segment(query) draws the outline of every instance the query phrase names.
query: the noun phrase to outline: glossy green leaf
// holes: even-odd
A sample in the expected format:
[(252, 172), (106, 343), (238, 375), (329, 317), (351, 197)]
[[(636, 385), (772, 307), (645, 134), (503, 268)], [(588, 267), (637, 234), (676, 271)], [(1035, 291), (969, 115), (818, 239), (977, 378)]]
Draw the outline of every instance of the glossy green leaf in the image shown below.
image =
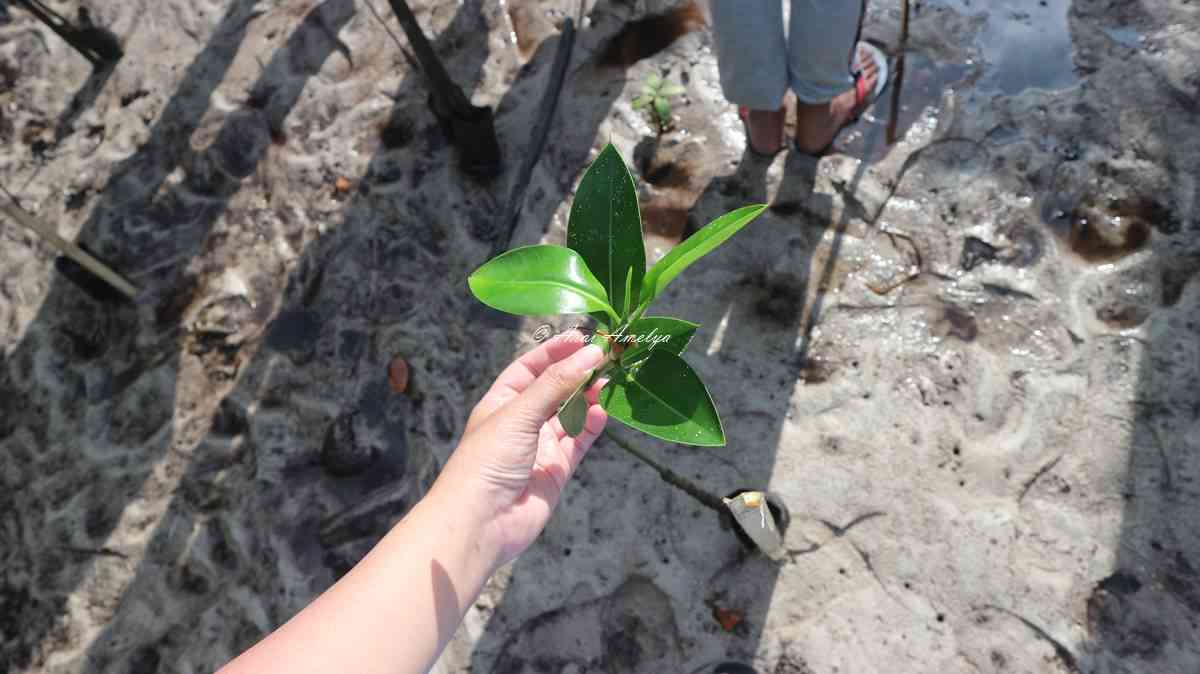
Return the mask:
[(513, 249), (494, 258), (477, 269), (467, 280), (471, 291), (484, 304), (504, 312), (521, 315), (542, 315), (602, 311), (615, 317), (615, 312), (607, 301), (604, 288), (590, 271), (581, 256), (571, 249), (550, 245), (536, 245)]
[(632, 288), (633, 269), (629, 268), (625, 280), (624, 299), (624, 303), (620, 309), (620, 315), (624, 317), (629, 316), (631, 310), (635, 303)]
[(654, 107), (660, 123), (665, 124), (670, 119), (670, 106), (668, 100), (662, 96), (654, 98)]
[(633, 179), (619, 153), (610, 143), (602, 151), (586, 172), (580, 184), (571, 207), (568, 228), (568, 245), (580, 255), (605, 290), (612, 307), (625, 307), (625, 281), (631, 269), (632, 273), (631, 289), (634, 296), (630, 306), (636, 306), (645, 272), (645, 257), (640, 214)]
[(648, 271), (642, 285), (640, 299), (642, 305), (647, 304), (660, 294), (665, 287), (680, 273), (698, 259), (713, 250), (758, 216), (768, 207), (764, 203), (740, 208), (719, 217), (677, 245)]
[(622, 364), (636, 363), (654, 351), (662, 349), (679, 356), (683, 353), (699, 325), (688, 321), (670, 317), (659, 317), (655, 316), (638, 319), (619, 335), (613, 337), (614, 342), (625, 345), (625, 350), (622, 356)]
[(589, 406), (583, 389), (579, 388), (558, 410), (558, 417), (563, 428), (569, 436), (576, 437), (583, 432)]
[(718, 414), (708, 393), (699, 377), (683, 359), (667, 350), (653, 350), (633, 374), (626, 371), (616, 372), (601, 392), (600, 403), (612, 418), (655, 437), (683, 444), (706, 446), (724, 446), (725, 438)]
[[(600, 312), (591, 312), (590, 315), (596, 322), (595, 329), (608, 332), (612, 326), (613, 320), (611, 316), (602, 311)], [(597, 340), (593, 343), (600, 343), (600, 340)]]
[(647, 95), (640, 96), (634, 99), (632, 103), (632, 109), (636, 110), (646, 106), (651, 102), (653, 98), (652, 95), (647, 94)]
[(666, 97), (677, 96), (686, 92), (686, 88), (679, 83), (671, 82), (660, 88), (659, 95)]

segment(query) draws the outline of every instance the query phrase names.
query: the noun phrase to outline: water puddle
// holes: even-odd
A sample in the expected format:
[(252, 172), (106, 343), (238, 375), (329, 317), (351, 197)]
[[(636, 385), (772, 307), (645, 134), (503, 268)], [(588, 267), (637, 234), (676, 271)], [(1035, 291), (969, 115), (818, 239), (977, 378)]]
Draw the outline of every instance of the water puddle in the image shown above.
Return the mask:
[[(900, 108), (896, 126), (897, 138), (903, 138), (908, 130), (932, 107), (931, 118), (935, 123), (946, 91), (965, 81), (970, 71), (966, 64), (936, 62), (923, 54), (910, 53), (906, 58), (904, 79), (900, 96)], [(871, 109), (858, 122), (841, 133), (835, 141), (834, 150), (839, 153), (858, 158), (868, 163), (873, 163), (883, 158), (890, 149), (886, 142), (886, 129), (892, 108), (892, 91), (889, 86)]]
[(989, 131), (986, 135), (986, 140), (992, 144), (998, 146), (1005, 146), (1015, 142), (1021, 139), (1023, 134), (1017, 127), (1009, 125), (998, 125)]
[(1106, 35), (1111, 39), (1119, 44), (1132, 49), (1137, 49), (1141, 47), (1144, 38), (1135, 28), (1127, 26), (1122, 26), (1118, 27), (1111, 27), (1103, 29)]
[(1153, 224), (1162, 218), (1162, 207), (1153, 200), (1144, 198), (1119, 199), (1085, 196), (1069, 209), (1064, 207), (1064, 198), (1050, 198), (1042, 207), (1042, 218), (1060, 240), (1074, 253), (1083, 260), (1098, 264), (1111, 263), (1140, 251), (1149, 243)]
[(1029, 89), (1058, 90), (1070, 87), (1080, 81), (1073, 62), (1073, 46), (1068, 23), (1069, 0), (986, 0), (929, 0), (934, 4), (948, 8), (966, 16), (982, 16), (984, 23), (976, 40), (985, 64), (983, 73), (976, 87), (980, 92), (1015, 95)]
[(651, 57), (667, 48), (684, 35), (702, 28), (706, 25), (703, 13), (696, 2), (692, 0), (664, 14), (654, 15), (628, 23), (606, 46), (600, 58), (600, 65), (628, 67), (640, 60)]

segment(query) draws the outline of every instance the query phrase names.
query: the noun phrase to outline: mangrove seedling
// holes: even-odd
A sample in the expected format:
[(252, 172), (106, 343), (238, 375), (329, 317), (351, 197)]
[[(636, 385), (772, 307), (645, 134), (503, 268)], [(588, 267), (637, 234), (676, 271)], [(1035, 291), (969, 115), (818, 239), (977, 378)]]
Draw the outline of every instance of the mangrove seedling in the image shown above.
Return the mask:
[(658, 125), (660, 133), (668, 128), (670, 124), (671, 113), (670, 98), (686, 93), (686, 89), (680, 84), (667, 80), (655, 72), (650, 72), (643, 81), (642, 94), (633, 100), (632, 106), (635, 110), (643, 108), (650, 110)]
[(599, 402), (612, 418), (655, 437), (678, 443), (705, 446), (724, 446), (725, 436), (715, 405), (698, 375), (681, 356), (699, 325), (678, 318), (644, 315), (650, 305), (685, 268), (723, 243), (765, 210), (765, 204), (745, 206), (721, 216), (686, 238), (647, 271), (640, 213), (633, 179), (620, 153), (609, 143), (586, 171), (571, 207), (568, 225), (568, 246), (534, 245), (510, 249), (487, 262), (470, 275), (468, 284), (475, 297), (492, 308), (517, 315), (538, 315), (588, 313), (599, 323), (593, 339), (605, 350), (606, 358), (591, 377), (560, 407), (557, 417), (571, 436), (581, 433), (588, 406), (583, 394), (596, 379), (609, 377), (600, 393)]

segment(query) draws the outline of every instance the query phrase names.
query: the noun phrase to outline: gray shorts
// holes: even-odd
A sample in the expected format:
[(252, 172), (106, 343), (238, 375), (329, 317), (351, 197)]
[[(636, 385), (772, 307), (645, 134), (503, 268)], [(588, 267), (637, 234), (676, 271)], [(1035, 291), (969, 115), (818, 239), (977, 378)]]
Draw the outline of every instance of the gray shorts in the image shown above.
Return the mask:
[(789, 25), (785, 36), (782, 0), (711, 0), (712, 25), (722, 86), (726, 98), (733, 103), (758, 110), (778, 110), (789, 85), (801, 103), (825, 103), (853, 86), (853, 78), (850, 71), (862, 2), (858, 0), (791, 0)]

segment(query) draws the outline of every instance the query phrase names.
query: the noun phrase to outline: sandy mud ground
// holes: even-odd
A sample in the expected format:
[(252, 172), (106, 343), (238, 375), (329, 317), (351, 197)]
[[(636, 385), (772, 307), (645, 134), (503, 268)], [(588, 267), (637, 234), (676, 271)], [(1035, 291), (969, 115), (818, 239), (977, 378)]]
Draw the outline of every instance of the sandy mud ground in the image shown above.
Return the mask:
[[(726, 658), (752, 662), (765, 673), (978, 672), (1198, 673), (1200, 668), (1200, 194), (1200, 3), (1183, 0), (915, 1), (897, 145), (884, 144), (885, 100), (819, 161), (789, 153), (768, 162), (745, 155), (742, 128), (720, 92), (711, 39), (692, 10), (664, 0), (587, 0), (556, 122), (528, 189), (515, 243), (562, 242), (571, 193), (589, 159), (609, 138), (635, 166), (653, 258), (685, 232), (738, 205), (769, 200), (771, 211), (689, 272), (655, 309), (704, 323), (687, 355), (721, 409), (730, 444), (721, 450), (668, 446), (615, 426), (615, 431), (715, 495), (751, 488), (775, 491), (791, 512), (783, 563), (749, 554), (718, 518), (608, 441), (597, 443), (540, 542), (488, 586), (438, 666), (440, 672), (689, 673)], [(426, 103), (426, 86), (363, 0), (87, 0), (94, 18), (123, 38), (126, 56), (110, 74), (98, 75), (62, 41), (17, 8), (0, 31), (0, 183), (27, 208), (106, 259), (145, 290), (137, 305), (115, 303), (93, 283), (74, 281), (52, 249), (8, 220), (0, 224), (0, 672), (209, 672), (287, 619), (349, 568), (425, 490), (452, 449), (467, 412), (503, 365), (532, 344), (540, 321), (508, 319), (481, 309), (463, 280), (484, 259), (548, 78), (562, 20), (580, 9), (570, 0), (415, 1), (414, 6), (437, 51), (477, 104), (493, 106), (507, 171), (488, 186), (464, 178)], [(652, 71), (686, 86), (663, 133), (631, 103)], [(897, 49), (899, 4), (872, 1), (864, 36)], [(407, 393), (392, 392), (386, 367), (398, 355), (412, 368)], [(666, 12), (675, 17), (643, 32), (631, 22)], [(52, 0), (50, 6), (73, 17), (78, 1)], [(369, 0), (399, 34), (383, 0)]]

